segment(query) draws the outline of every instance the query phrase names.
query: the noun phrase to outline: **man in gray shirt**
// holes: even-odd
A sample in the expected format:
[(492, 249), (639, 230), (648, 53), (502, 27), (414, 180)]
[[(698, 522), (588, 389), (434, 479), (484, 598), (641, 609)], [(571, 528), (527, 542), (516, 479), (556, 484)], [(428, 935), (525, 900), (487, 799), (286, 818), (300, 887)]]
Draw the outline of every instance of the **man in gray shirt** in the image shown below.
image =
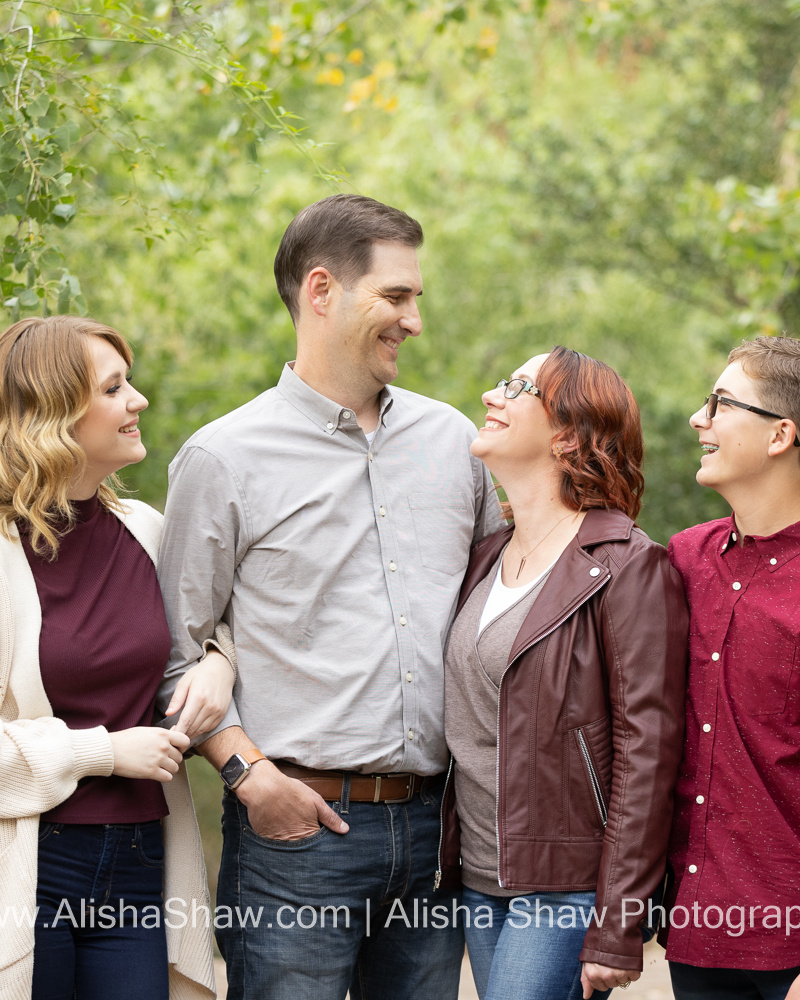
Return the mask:
[(201, 655), (202, 641), (221, 619), (230, 623), (238, 650), (238, 674), (232, 707), (221, 727), (200, 748), (226, 782), (216, 934), (227, 964), (231, 1000), (343, 1000), (348, 989), (355, 998), (456, 998), (463, 945), (453, 894), (433, 891), (438, 864), (439, 808), (448, 760), (443, 727), (443, 649), (471, 544), (502, 524), (489, 476), (468, 451), (476, 428), (452, 407), (388, 385), (398, 376), (397, 357), (405, 338), (422, 332), (417, 300), (423, 291), (417, 255), (423, 231), (407, 214), (362, 196), (336, 195), (303, 209), (286, 230), (274, 265), (278, 288), (297, 329), (297, 361), (286, 365), (277, 386), (193, 435), (171, 465), (160, 575), (173, 637), (172, 673), (177, 676)]

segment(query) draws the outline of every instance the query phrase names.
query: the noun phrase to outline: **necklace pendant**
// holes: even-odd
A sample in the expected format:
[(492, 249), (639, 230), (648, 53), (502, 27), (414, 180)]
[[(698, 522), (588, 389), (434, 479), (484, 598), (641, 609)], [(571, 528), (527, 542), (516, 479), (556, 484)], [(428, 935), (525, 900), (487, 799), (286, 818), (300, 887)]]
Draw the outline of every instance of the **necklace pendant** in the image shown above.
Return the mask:
[(523, 569), (526, 562), (527, 557), (523, 557), (521, 560), (516, 577), (517, 581)]

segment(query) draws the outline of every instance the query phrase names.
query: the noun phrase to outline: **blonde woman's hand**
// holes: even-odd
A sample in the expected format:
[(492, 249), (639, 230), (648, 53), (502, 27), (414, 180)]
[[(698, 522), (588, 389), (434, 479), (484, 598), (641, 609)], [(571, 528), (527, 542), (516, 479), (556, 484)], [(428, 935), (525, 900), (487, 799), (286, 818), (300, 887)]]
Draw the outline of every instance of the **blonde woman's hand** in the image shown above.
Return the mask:
[(223, 718), (230, 704), (235, 676), (233, 669), (225, 656), (215, 650), (209, 650), (204, 659), (185, 672), (176, 687), (166, 713), (167, 718), (183, 709), (180, 717), (173, 729), (192, 737), (213, 730)]
[(110, 734), (114, 758), (113, 774), (124, 777), (151, 779), (163, 782), (171, 781), (174, 774), (177, 773), (183, 752), (189, 748), (190, 742), (189, 737), (175, 729), (167, 730), (157, 727), (135, 727)]

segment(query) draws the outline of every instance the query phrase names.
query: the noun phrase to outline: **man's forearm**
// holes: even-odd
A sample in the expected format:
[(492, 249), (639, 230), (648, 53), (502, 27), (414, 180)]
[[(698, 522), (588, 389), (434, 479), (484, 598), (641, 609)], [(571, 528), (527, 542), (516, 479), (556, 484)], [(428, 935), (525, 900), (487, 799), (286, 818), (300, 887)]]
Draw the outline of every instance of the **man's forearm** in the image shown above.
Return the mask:
[(196, 752), (204, 757), (218, 770), (224, 765), (233, 754), (242, 753), (251, 749), (258, 749), (253, 741), (249, 738), (240, 726), (231, 726), (221, 731), (196, 747)]

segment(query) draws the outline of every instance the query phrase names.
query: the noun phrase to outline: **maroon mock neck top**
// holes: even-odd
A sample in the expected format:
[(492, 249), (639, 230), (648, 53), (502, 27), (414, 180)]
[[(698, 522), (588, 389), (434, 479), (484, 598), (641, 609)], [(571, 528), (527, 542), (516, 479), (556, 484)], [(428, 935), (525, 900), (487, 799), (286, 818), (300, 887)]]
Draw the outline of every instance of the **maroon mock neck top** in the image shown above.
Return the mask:
[[(104, 725), (110, 732), (151, 724), (155, 697), (170, 653), (170, 638), (155, 568), (146, 552), (115, 514), (104, 509), (96, 496), (86, 501), (72, 501), (78, 518), (74, 527), (62, 536), (57, 558), (51, 562), (33, 551), (27, 531), (21, 530), (21, 541), (36, 583), (42, 614), (39, 653), (41, 678), (54, 714), (74, 730)], [(163, 817), (169, 812), (159, 781), (114, 776), (82, 778), (72, 796), (42, 816), (48, 821), (80, 824), (145, 822)]]

